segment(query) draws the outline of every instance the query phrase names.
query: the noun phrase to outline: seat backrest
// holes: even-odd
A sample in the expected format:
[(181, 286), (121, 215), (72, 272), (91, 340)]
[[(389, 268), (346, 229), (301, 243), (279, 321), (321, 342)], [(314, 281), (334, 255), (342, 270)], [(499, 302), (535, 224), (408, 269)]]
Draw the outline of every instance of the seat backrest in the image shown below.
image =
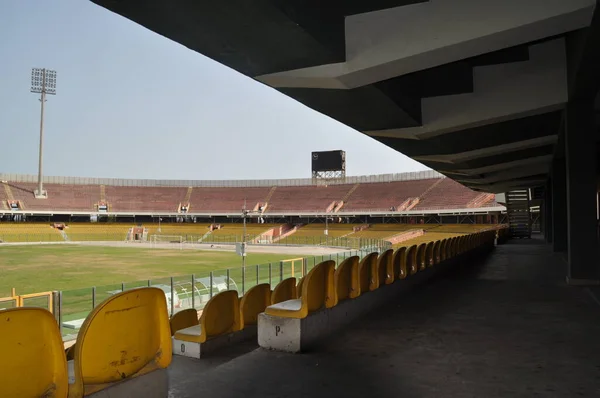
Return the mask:
[(331, 260), (327, 260), (318, 264), (306, 275), (305, 280), (302, 286), (302, 308), (307, 310), (309, 313), (317, 310), (323, 307), (330, 308), (335, 305), (334, 273), (335, 261)]
[(198, 311), (192, 308), (176, 312), (170, 319), (170, 325), (171, 337), (178, 331), (189, 327), (194, 326), (199, 324)]
[(391, 284), (394, 280), (392, 259), (393, 260), (393, 249), (388, 249), (382, 253), (378, 256), (377, 265), (377, 284), (376, 288), (385, 284)]
[(344, 260), (337, 268), (334, 274), (335, 298), (335, 304), (343, 300), (358, 297), (360, 293), (359, 272), (358, 268), (359, 262), (359, 256), (353, 256)]
[(302, 286), (304, 282), (305, 278), (305, 276), (304, 276), (300, 278), (297, 284), (296, 289), (297, 298), (301, 297), (302, 291)]
[(407, 269), (410, 275), (414, 275), (418, 272), (419, 268), (417, 257), (417, 253), (418, 247), (417, 245), (411, 245), (407, 250), (406, 259), (406, 263)]
[(45, 309), (24, 307), (0, 310), (0, 351), (3, 357), (0, 363), (0, 373), (2, 380), (0, 384), (0, 397), (67, 397), (68, 391), (68, 378), (66, 357), (58, 325), (52, 314)]
[(407, 247), (401, 247), (396, 250), (393, 256), (393, 271), (396, 279), (405, 279), (408, 275), (406, 263), (407, 263), (406, 258), (407, 251)]
[(360, 261), (359, 266), (359, 271), (360, 291), (362, 295), (372, 290), (372, 285), (371, 281), (376, 277), (377, 269), (377, 263), (378, 253), (374, 252), (367, 255)]
[(74, 363), (75, 383), (69, 387), (75, 396), (88, 395), (108, 387), (112, 383), (144, 374), (159, 368), (165, 368), (170, 364), (172, 357), (172, 347), (168, 314), (164, 292), (160, 289), (152, 287), (134, 289), (119, 293), (108, 298), (94, 309), (85, 320), (79, 332), (74, 354)]
[(207, 303), (204, 308), (200, 317), (200, 323), (202, 332), (206, 334), (207, 339), (211, 337), (218, 336), (227, 333), (238, 331), (240, 330), (240, 302), (237, 290), (229, 290), (220, 292), (213, 296)]
[(439, 249), (440, 257), (440, 262), (443, 261), (445, 261), (447, 258), (447, 245), (449, 241), (449, 239), (445, 239), (442, 239), (440, 243), (440, 251)]
[(433, 246), (433, 258), (434, 264), (437, 264), (441, 262), (441, 240), (435, 240)]
[(417, 265), (419, 270), (424, 270), (427, 266), (427, 260), (426, 253), (427, 243), (422, 243), (418, 245), (417, 250)]
[(267, 283), (263, 283), (255, 286), (249, 289), (240, 300), (240, 329), (242, 329), (249, 325), (253, 325), (257, 324), (258, 314), (264, 312), (266, 307), (270, 305), (271, 301), (271, 294), (270, 285)]
[(451, 237), (450, 240), (448, 252), (449, 253), (448, 257), (451, 258), (455, 257), (457, 254), (457, 244), (458, 240), (457, 237)]
[(434, 265), (434, 243), (433, 241), (426, 243), (425, 256), (425, 263), (427, 267), (430, 267)]
[(296, 286), (296, 278), (291, 277), (281, 281), (274, 289), (271, 295), (271, 304), (276, 304), (285, 301), (298, 298)]

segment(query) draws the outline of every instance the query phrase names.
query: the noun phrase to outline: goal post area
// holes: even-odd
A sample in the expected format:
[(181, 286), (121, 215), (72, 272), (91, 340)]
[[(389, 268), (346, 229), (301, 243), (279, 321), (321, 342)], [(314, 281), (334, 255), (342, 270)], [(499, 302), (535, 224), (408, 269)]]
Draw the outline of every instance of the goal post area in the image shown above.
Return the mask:
[(153, 247), (157, 244), (175, 244), (179, 245), (180, 250), (181, 249), (185, 240), (184, 236), (180, 235), (170, 235), (154, 234), (150, 236), (150, 241)]
[(287, 275), (288, 272), (286, 272), (289, 268), (289, 272), (292, 277), (302, 277), (306, 275), (307, 270), (306, 270), (304, 258), (293, 258), (291, 259), (287, 259), (281, 260), (282, 267), (285, 271), (283, 272)]

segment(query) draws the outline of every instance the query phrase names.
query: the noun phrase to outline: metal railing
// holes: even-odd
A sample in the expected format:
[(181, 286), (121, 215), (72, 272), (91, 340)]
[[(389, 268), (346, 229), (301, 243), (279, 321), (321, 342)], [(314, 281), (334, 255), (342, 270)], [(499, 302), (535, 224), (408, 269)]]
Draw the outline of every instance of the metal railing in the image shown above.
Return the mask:
[(58, 303), (55, 315), (61, 327), (61, 331), (65, 340), (74, 339), (83, 321), (95, 306), (114, 294), (134, 288), (153, 286), (162, 289), (165, 293), (169, 314), (173, 314), (179, 311), (190, 308), (201, 310), (211, 297), (224, 290), (236, 290), (241, 297), (246, 291), (260, 283), (269, 283), (272, 288), (284, 279), (291, 277), (302, 277), (316, 265), (323, 261), (334, 260), (338, 264), (346, 258), (356, 255), (360, 257), (374, 251), (380, 252), (391, 247), (387, 241), (387, 245), (366, 247), (359, 250), (351, 250), (319, 256), (292, 259), (243, 267), (229, 268), (197, 273), (106, 285), (79, 289), (58, 291)]

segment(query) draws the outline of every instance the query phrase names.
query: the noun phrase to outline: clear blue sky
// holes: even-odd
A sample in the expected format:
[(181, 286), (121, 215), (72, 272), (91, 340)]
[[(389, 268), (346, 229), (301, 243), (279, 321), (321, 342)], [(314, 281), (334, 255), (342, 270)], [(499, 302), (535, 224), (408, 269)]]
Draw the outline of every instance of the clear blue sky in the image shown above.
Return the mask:
[(283, 95), (207, 58), (88, 1), (76, 0), (0, 0), (0, 172), (36, 174), (39, 132), (39, 103), (37, 95), (29, 92), (31, 67), (43, 67), (57, 70), (57, 96), (50, 96), (46, 108), (45, 171), (47, 175), (136, 178), (193, 179), (300, 178), (310, 176), (310, 152), (314, 150), (346, 149), (348, 175), (359, 175), (424, 170), (424, 166), (345, 126)]

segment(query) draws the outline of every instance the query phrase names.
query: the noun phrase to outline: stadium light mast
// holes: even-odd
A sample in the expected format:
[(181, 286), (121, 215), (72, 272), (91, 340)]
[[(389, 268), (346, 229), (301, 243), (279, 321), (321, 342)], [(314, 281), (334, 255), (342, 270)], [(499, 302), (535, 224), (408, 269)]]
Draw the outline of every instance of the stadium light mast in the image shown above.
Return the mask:
[(38, 186), (34, 196), (39, 199), (43, 199), (47, 198), (47, 193), (43, 188), (43, 144), (44, 122), (44, 107), (46, 100), (46, 95), (56, 95), (56, 71), (43, 68), (32, 68), (31, 77), (31, 92), (40, 94), (41, 109), (40, 126), (39, 160), (38, 179)]

